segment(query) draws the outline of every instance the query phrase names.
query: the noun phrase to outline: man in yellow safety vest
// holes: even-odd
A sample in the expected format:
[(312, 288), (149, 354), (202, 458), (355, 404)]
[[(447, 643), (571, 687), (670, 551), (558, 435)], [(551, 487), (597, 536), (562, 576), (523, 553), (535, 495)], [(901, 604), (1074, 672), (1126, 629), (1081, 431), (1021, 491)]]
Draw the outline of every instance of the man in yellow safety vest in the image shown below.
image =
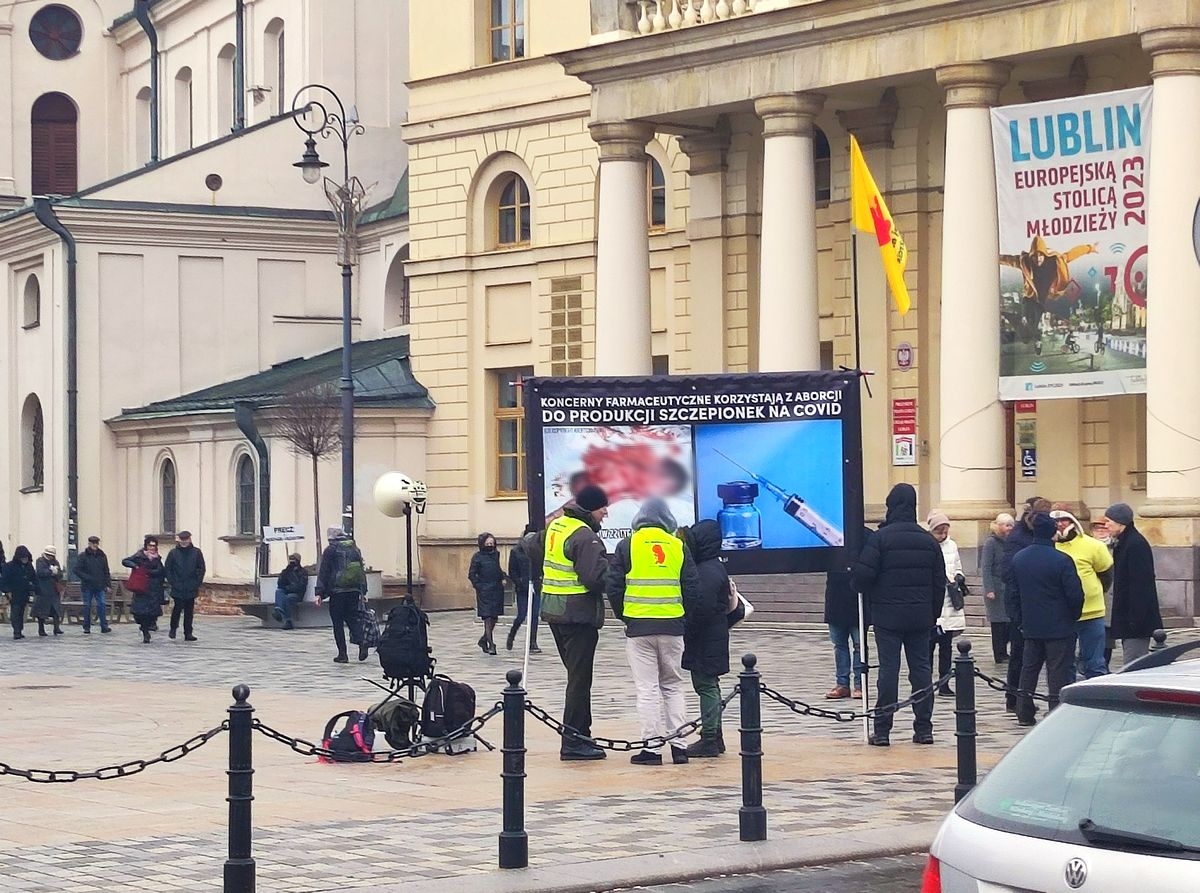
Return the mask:
[[(608, 500), (603, 490), (595, 485), (585, 486), (543, 532), (525, 539), (532, 566), (541, 571), (541, 619), (549, 625), (567, 673), (563, 723), (586, 738), (591, 736), (591, 694), (594, 656), (598, 641), (598, 632), (604, 621), (604, 590), (609, 561), (606, 548), (597, 533), (607, 512)], [(604, 751), (569, 734), (562, 737), (560, 759), (567, 761), (605, 759)]]
[[(678, 524), (663, 499), (646, 499), (632, 524), (633, 533), (617, 545), (609, 570), (608, 597), (614, 613), (626, 623), (626, 651), (636, 688), (641, 734), (644, 739), (670, 734), (686, 723), (682, 663), (685, 616), (690, 606), (695, 606), (700, 596), (700, 575), (689, 550), (675, 534)], [(634, 765), (663, 765), (663, 756), (659, 750), (643, 750), (630, 758)], [(673, 763), (688, 763), (685, 737), (670, 741)]]

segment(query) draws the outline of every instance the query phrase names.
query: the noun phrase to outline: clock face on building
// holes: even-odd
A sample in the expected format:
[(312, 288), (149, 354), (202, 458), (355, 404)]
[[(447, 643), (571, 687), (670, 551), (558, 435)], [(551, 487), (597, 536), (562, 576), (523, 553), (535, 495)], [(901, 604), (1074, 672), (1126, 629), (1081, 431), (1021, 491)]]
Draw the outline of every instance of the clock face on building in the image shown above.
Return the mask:
[(72, 10), (60, 5), (49, 5), (38, 11), (31, 20), (29, 32), (31, 41), (40, 54), (49, 59), (60, 60), (70, 58), (78, 53), (82, 39), (82, 26), (79, 18)]

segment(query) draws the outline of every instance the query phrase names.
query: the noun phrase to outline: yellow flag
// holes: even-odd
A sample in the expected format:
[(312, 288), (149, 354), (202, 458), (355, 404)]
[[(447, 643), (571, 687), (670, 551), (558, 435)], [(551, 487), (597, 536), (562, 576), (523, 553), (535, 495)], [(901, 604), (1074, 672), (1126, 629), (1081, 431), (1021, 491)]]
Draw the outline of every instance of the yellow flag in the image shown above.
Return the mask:
[(850, 135), (850, 153), (852, 224), (855, 229), (874, 234), (879, 246), (885, 272), (896, 308), (902, 316), (910, 309), (910, 301), (904, 277), (908, 254), (904, 239), (896, 228), (891, 214), (871, 174), (855, 137)]

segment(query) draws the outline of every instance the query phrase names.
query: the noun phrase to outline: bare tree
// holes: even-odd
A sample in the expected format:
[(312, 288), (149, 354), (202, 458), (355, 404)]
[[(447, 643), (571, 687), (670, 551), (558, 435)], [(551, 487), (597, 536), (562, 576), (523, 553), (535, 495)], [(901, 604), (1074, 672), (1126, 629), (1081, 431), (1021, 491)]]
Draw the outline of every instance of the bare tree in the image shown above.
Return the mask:
[(339, 392), (334, 384), (327, 383), (289, 392), (278, 410), (276, 433), (288, 442), (290, 451), (298, 457), (308, 457), (311, 461), (314, 508), (314, 530), (318, 561), (323, 550), (319, 504), (319, 462), (333, 457), (340, 451), (341, 441)]

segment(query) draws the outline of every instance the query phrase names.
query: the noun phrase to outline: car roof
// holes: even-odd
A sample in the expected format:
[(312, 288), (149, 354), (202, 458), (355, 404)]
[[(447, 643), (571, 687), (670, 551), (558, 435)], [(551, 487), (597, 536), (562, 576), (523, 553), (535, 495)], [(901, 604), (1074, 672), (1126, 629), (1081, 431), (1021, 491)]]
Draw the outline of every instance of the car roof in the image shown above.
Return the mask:
[(1123, 671), (1078, 682), (1063, 689), (1062, 702), (1078, 704), (1093, 704), (1105, 702), (1136, 702), (1137, 692), (1149, 689), (1176, 691), (1200, 694), (1200, 641), (1191, 641), (1152, 653), (1135, 662)]

